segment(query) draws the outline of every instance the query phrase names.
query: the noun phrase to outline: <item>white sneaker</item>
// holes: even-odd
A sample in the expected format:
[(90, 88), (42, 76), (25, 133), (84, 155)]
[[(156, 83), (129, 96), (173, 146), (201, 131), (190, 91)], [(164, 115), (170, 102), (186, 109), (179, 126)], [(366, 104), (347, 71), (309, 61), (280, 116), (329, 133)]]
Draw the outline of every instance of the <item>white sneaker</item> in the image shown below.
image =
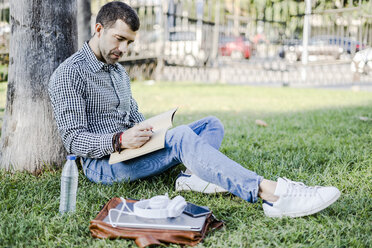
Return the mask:
[(195, 191), (208, 194), (217, 193), (227, 192), (228, 191), (219, 186), (205, 181), (200, 178), (194, 174), (186, 174), (182, 172), (178, 175), (175, 186), (176, 187), (176, 191)]
[(265, 215), (269, 217), (280, 217), (284, 216), (295, 217), (299, 217), (314, 214), (328, 207), (338, 199), (340, 195), (340, 191), (334, 187), (309, 187), (299, 182), (295, 182), (285, 178), (278, 178), (277, 186), (274, 195), (279, 197), (278, 201), (271, 203), (264, 200), (263, 207)]

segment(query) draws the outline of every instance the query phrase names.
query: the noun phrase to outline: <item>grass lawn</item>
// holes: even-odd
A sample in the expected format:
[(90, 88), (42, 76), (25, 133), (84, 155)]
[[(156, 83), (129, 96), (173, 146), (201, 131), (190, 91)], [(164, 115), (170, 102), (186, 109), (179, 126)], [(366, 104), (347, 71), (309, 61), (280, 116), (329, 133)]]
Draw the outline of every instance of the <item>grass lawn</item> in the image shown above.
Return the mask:
[(8, 70), (8, 66), (4, 65), (1, 65), (0, 63), (0, 81), (7, 80)]
[[(372, 118), (372, 92), (360, 92), (283, 88), (258, 88), (241, 86), (188, 84), (184, 83), (159, 83), (152, 86), (134, 82), (132, 89), (143, 113), (148, 117), (176, 106), (180, 107), (175, 119), (175, 125), (184, 124), (208, 115), (216, 115), (225, 125), (226, 134), (221, 151), (245, 167), (273, 180), (282, 176), (311, 185), (335, 185), (343, 193), (337, 202), (322, 212), (308, 217), (293, 219), (288, 218), (276, 219), (265, 218), (260, 201), (256, 204), (250, 204), (230, 194), (206, 195), (199, 193), (182, 193), (186, 200), (201, 205), (208, 205), (217, 217), (227, 222), (224, 229), (211, 233), (199, 247), (337, 247), (371, 247), (372, 219), (372, 121), (361, 121), (360, 116)], [(175, 178), (183, 166), (179, 165), (162, 175), (131, 183), (122, 183), (111, 186), (97, 185), (88, 181), (80, 171), (77, 205), (77, 212), (62, 216), (58, 214), (61, 169), (52, 169), (37, 177), (24, 173), (11, 174), (0, 169), (0, 246), (33, 247), (133, 247), (135, 242), (128, 240), (101, 240), (91, 238), (88, 227), (89, 221), (95, 217), (103, 204), (113, 197), (120, 196), (135, 198), (145, 198), (168, 192), (171, 197), (175, 196), (174, 186)], [(4, 105), (5, 85), (0, 83), (0, 103)], [(255, 119), (261, 119), (269, 123), (266, 128), (255, 125)]]

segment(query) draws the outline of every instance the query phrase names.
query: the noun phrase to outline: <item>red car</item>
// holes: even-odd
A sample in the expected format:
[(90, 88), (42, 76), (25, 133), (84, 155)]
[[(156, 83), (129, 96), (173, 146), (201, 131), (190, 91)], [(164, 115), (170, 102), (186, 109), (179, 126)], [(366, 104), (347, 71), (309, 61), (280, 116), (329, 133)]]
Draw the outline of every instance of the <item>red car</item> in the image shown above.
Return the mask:
[(250, 42), (243, 37), (226, 37), (221, 39), (221, 44), (219, 48), (220, 54), (223, 56), (229, 56), (234, 59), (243, 59), (241, 58), (249, 59), (251, 55), (251, 51), (252, 47)]

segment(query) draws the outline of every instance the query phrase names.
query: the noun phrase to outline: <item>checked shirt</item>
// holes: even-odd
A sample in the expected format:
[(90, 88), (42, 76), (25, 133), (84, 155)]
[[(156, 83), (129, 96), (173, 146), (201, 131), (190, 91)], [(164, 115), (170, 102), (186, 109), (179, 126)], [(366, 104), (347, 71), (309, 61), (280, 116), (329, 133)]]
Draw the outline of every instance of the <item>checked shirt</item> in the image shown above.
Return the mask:
[(112, 143), (113, 135), (118, 132), (124, 131), (131, 127), (135, 124), (144, 120), (144, 116), (138, 112), (138, 107), (136, 102), (132, 97), (129, 77), (124, 68), (118, 63), (111, 65), (106, 64), (98, 60), (87, 43), (80, 50), (64, 61), (55, 71), (51, 77), (48, 89), (58, 129), (65, 147), (68, 153), (83, 157), (98, 158), (111, 154), (114, 151)]

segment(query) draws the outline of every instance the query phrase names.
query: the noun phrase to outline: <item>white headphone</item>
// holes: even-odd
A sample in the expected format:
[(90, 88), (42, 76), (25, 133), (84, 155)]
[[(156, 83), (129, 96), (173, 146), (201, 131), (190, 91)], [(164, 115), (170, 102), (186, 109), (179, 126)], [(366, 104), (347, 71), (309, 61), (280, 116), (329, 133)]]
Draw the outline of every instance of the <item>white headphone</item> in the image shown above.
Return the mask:
[[(184, 210), (187, 204), (186, 200), (181, 196), (177, 196), (171, 200), (169, 198), (167, 192), (165, 195), (161, 195), (150, 198), (152, 199), (138, 201), (138, 202), (134, 203), (133, 207), (133, 211), (128, 207), (125, 199), (121, 197), (119, 198), (122, 200), (123, 204), (120, 210), (114, 208), (109, 210), (109, 214), (108, 215), (110, 223), (113, 227), (117, 226), (119, 218), (122, 213), (139, 216), (139, 217), (156, 219), (165, 218), (172, 218), (180, 216)], [(119, 213), (114, 224), (112, 221), (111, 218), (111, 212), (114, 211), (119, 212)], [(123, 211), (126, 207), (129, 211)]]
[(156, 196), (148, 200), (144, 200), (134, 203), (133, 207), (135, 215), (146, 218), (168, 218), (166, 217), (172, 218), (181, 215), (187, 204), (185, 200), (182, 196), (177, 196), (171, 200), (168, 197), (168, 195), (162, 195), (160, 196)]

